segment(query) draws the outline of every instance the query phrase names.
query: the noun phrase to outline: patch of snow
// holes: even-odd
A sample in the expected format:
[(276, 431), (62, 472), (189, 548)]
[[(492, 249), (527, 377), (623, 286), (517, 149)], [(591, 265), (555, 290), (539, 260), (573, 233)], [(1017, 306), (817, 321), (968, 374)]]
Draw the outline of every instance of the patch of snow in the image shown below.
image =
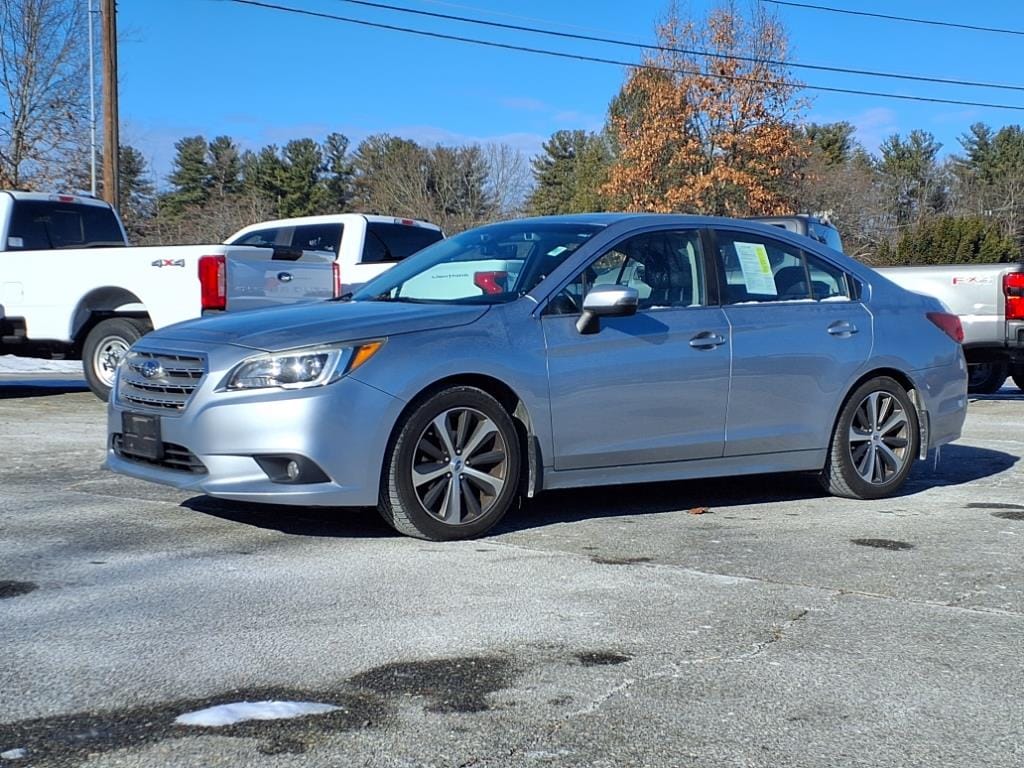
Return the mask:
[(11, 760), (16, 760), (21, 759), (27, 756), (27, 750), (23, 748), (18, 748), (0, 752), (0, 759)]
[(183, 714), (177, 717), (174, 722), (180, 725), (208, 727), (220, 727), (250, 720), (269, 720), (293, 718), (316, 714), (322, 714), (337, 710), (336, 706), (320, 703), (306, 702), (265, 701), (261, 702), (240, 702), (220, 705)]
[(82, 373), (82, 361), (68, 360), (55, 360), (19, 357), (12, 355), (0, 355), (0, 373)]

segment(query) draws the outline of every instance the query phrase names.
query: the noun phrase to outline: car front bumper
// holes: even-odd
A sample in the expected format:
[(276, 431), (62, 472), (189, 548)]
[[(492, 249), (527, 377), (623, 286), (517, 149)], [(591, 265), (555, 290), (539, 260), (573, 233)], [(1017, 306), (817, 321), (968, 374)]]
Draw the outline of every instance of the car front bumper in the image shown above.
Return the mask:
[[(153, 414), (113, 402), (109, 406), (106, 468), (117, 473), (215, 497), (242, 501), (315, 506), (372, 506), (377, 504), (382, 462), (391, 428), (404, 403), (349, 376), (331, 385), (300, 390), (256, 390), (248, 392), (199, 391), (181, 414), (159, 414), (162, 442), (188, 450), (206, 471), (187, 471), (121, 455), (114, 448), (115, 436), (122, 433), (122, 416), (126, 411)], [(273, 482), (254, 457), (299, 455), (316, 464), (329, 477), (327, 482), (289, 483)]]

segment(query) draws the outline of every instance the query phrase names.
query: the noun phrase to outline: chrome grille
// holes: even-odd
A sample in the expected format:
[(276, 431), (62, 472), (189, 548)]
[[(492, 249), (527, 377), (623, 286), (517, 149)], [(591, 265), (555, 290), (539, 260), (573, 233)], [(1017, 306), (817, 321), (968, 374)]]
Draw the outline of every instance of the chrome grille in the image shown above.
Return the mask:
[(129, 353), (120, 372), (118, 391), (118, 401), (125, 405), (161, 411), (183, 411), (206, 373), (204, 360), (200, 357), (133, 350)]

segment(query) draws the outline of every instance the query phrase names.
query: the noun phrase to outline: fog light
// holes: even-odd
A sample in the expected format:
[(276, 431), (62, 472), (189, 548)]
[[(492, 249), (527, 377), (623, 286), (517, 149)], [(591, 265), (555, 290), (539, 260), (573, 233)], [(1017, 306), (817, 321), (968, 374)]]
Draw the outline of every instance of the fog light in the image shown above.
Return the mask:
[(284, 484), (308, 484), (330, 482), (329, 478), (323, 470), (312, 461), (304, 456), (292, 454), (282, 455), (258, 455), (253, 458), (272, 482)]

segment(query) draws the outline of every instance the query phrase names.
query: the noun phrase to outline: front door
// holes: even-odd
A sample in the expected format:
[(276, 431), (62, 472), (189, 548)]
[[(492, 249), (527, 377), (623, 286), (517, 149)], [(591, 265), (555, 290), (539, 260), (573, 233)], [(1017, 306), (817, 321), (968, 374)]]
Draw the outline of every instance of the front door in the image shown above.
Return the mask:
[[(707, 306), (705, 264), (698, 230), (648, 232), (625, 239), (591, 263), (567, 287), (550, 301), (542, 320), (547, 349), (555, 470), (566, 470), (668, 462), (719, 457), (723, 452), (730, 369), (729, 327), (722, 308)], [(639, 311), (634, 316), (602, 319), (599, 333), (583, 335), (575, 328), (585, 294), (594, 284), (617, 283), (635, 287), (640, 295)]]

